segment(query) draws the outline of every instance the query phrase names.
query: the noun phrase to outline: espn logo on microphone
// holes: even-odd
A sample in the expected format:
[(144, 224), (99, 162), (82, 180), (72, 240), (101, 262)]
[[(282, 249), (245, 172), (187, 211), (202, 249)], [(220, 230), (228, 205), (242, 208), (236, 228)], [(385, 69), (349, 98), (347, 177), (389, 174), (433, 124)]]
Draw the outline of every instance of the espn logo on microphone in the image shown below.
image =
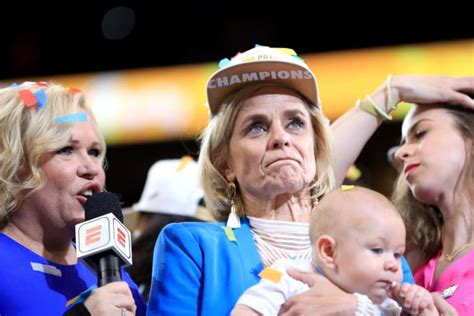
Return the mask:
[(127, 228), (111, 213), (95, 218), (83, 223), (77, 224), (75, 228), (76, 232), (76, 247), (77, 257), (80, 258), (86, 257), (108, 250), (112, 250), (129, 265), (132, 264), (131, 239), (131, 235)]

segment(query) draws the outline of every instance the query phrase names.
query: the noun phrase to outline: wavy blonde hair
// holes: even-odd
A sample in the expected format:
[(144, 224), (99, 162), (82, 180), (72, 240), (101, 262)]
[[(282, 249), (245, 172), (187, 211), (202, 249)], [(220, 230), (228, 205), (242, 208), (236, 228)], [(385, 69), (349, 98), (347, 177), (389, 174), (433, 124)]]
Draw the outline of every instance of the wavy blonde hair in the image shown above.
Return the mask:
[[(199, 163), (201, 170), (201, 179), (205, 193), (205, 200), (206, 206), (217, 220), (224, 220), (230, 212), (230, 203), (227, 193), (228, 182), (222, 172), (228, 157), (229, 145), (236, 119), (244, 101), (258, 90), (268, 87), (281, 87), (274, 84), (258, 83), (241, 90), (224, 101), (216, 115), (212, 117), (208, 125), (201, 135), (201, 146), (199, 158)], [(311, 198), (317, 200), (335, 186), (331, 143), (325, 117), (319, 109), (301, 96), (306, 108), (309, 112), (314, 133), (316, 167), (316, 175), (309, 188), (311, 192)], [(243, 216), (245, 212), (237, 184), (237, 191), (235, 199), (236, 209), (239, 216)]]
[[(5, 226), (8, 221), (8, 214), (16, 209), (24, 198), (33, 192), (42, 188), (47, 180), (40, 166), (42, 157), (46, 154), (59, 150), (69, 142), (74, 124), (56, 122), (55, 118), (79, 112), (87, 112), (88, 119), (92, 121), (101, 144), (101, 159), (104, 165), (104, 160), (106, 147), (104, 139), (98, 128), (94, 117), (90, 109), (85, 103), (84, 94), (77, 90), (72, 93), (70, 89), (54, 83), (43, 85), (31, 82), (27, 82), (20, 85), (7, 87), (0, 90), (0, 228)], [(20, 96), (19, 90), (28, 90), (35, 93), (43, 89), (47, 96), (47, 102), (41, 110), (37, 106), (27, 107)]]
[[(441, 248), (442, 244), (441, 231), (443, 223), (443, 219), (440, 210), (436, 207), (425, 204), (417, 200), (413, 195), (406, 181), (403, 173), (400, 173), (395, 184), (392, 196), (392, 200), (395, 205), (401, 214), (407, 228), (407, 246), (420, 250), (425, 260), (434, 257)], [(465, 142), (466, 157), (465, 158), (466, 163), (458, 183), (459, 187), (467, 188), (467, 199), (472, 208), (474, 205), (474, 111), (462, 108), (459, 106), (454, 107), (448, 106), (440, 106), (454, 121), (456, 128), (462, 136)]]

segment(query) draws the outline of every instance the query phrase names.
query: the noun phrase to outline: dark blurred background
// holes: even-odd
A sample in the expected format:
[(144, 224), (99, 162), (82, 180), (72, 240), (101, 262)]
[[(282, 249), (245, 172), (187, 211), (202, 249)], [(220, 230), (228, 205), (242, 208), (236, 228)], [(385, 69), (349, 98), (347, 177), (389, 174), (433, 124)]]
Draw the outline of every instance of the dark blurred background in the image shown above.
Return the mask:
[[(2, 4), (0, 23), (2, 33), (0, 43), (0, 81), (13, 78), (42, 77), (64, 74), (174, 65), (217, 61), (224, 57), (232, 57), (236, 52), (247, 50), (256, 44), (294, 48), (299, 54), (381, 46), (474, 38), (473, 12), (464, 5), (455, 2), (418, 4), (388, 1), (379, 2), (370, 6), (359, 3), (327, 2), (297, 3), (281, 2), (278, 12), (269, 12), (277, 7), (275, 3), (204, 1), (190, 4), (179, 2), (165, 4), (161, 1), (123, 1), (63, 2), (59, 4), (40, 2)], [(148, 168), (158, 159), (179, 157), (185, 154), (197, 156), (198, 146), (195, 140), (179, 139), (173, 142), (110, 146), (107, 157), (109, 162), (107, 186), (109, 190), (120, 195), (127, 206), (139, 200)], [(394, 174), (385, 158), (385, 151), (396, 142), (400, 127), (397, 122), (383, 125), (367, 146), (358, 162), (363, 174), (362, 182), (387, 194)]]
[(474, 31), (472, 12), (463, 6), (458, 6), (452, 1), (442, 7), (431, 4), (425, 8), (417, 9), (414, 4), (406, 5), (401, 2), (385, 2), (371, 8), (367, 5), (338, 3), (322, 6), (317, 2), (312, 3), (313, 10), (302, 4), (283, 13), (246, 15), (233, 15), (233, 8), (220, 7), (223, 3), (206, 0), (200, 4), (168, 3), (171, 7), (181, 5), (181, 9), (165, 9), (161, 1), (117, 1), (75, 2), (52, 5), (41, 2), (24, 3), (19, 1), (3, 8), (0, 21), (2, 32), (0, 47), (0, 79), (23, 76), (50, 75), (194, 63), (216, 61), (252, 47), (256, 44), (294, 48), (299, 54), (357, 48), (469, 38), (473, 37)]

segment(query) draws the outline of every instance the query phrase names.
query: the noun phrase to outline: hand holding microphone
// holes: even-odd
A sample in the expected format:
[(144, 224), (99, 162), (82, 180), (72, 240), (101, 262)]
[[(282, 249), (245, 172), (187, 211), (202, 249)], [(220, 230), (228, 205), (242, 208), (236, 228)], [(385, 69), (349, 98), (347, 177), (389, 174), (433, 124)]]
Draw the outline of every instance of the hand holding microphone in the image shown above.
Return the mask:
[(126, 282), (113, 282), (95, 289), (84, 303), (85, 306), (91, 315), (110, 315), (125, 316), (135, 315), (136, 311), (136, 307), (135, 302), (129, 287)]
[[(123, 218), (120, 202), (114, 194), (106, 192), (100, 192), (89, 197), (85, 205), (85, 222), (76, 225), (76, 251), (78, 259), (83, 258), (96, 270), (99, 288), (93, 290), (83, 303), (89, 314), (96, 315), (130, 315), (135, 315), (136, 307), (133, 296), (127, 283), (123, 282), (116, 282), (122, 280), (120, 267), (132, 265), (131, 235), (127, 228), (122, 224)], [(82, 315), (81, 311), (71, 309), (67, 315)]]

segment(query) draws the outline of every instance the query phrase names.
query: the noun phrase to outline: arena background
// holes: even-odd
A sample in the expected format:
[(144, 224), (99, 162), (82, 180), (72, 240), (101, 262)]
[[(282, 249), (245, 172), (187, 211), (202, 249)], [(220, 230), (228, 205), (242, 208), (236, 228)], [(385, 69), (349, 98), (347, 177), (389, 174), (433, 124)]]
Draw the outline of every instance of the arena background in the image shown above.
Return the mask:
[[(77, 74), (117, 71), (215, 63), (221, 59), (250, 48), (256, 44), (293, 48), (300, 54), (344, 52), (350, 50), (471, 40), (467, 53), (471, 58), (464, 66), (468, 74), (474, 74), (474, 63), (472, 13), (463, 5), (452, 1), (441, 6), (430, 2), (423, 6), (398, 2), (385, 2), (377, 9), (358, 3), (326, 2), (278, 4), (279, 12), (268, 12), (278, 5), (257, 3), (205, 1), (198, 3), (172, 3), (165, 5), (158, 1), (88, 1), (56, 4), (34, 2), (2, 3), (0, 54), (0, 82), (6, 83), (20, 79), (35, 78), (47, 79)], [(188, 134), (178, 135), (172, 137), (122, 142), (110, 141), (107, 158), (109, 162), (107, 184), (108, 190), (120, 194), (125, 207), (139, 200), (148, 168), (158, 159), (178, 157), (186, 154), (197, 157), (198, 143)], [(386, 151), (398, 141), (400, 125), (398, 121), (382, 126), (367, 145), (357, 163), (363, 174), (359, 182), (389, 195), (395, 171), (386, 160)], [(341, 82), (350, 80), (352, 78), (341, 78)]]

